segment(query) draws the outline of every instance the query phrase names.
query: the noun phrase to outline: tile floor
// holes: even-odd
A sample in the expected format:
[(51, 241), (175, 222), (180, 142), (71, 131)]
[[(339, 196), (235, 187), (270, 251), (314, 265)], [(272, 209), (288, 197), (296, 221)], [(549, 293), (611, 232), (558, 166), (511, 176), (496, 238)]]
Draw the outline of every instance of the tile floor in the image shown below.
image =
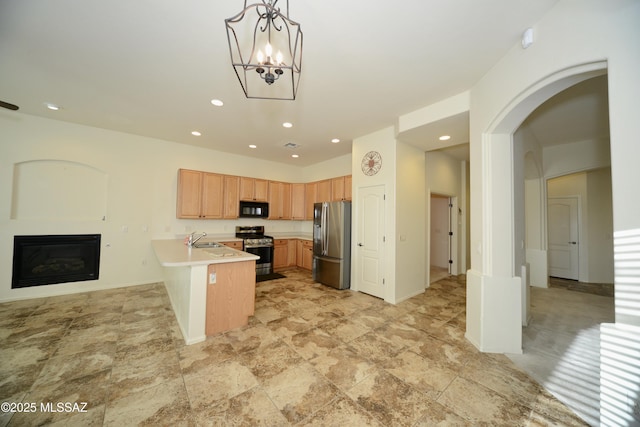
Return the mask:
[[(0, 304), (0, 401), (38, 405), (34, 413), (0, 413), (0, 426), (58, 425), (71, 426), (113, 425), (320, 426), (447, 426), (455, 425), (528, 426), (581, 426), (586, 424), (503, 355), (481, 354), (464, 339), (465, 319), (465, 292), (464, 275), (437, 281), (423, 294), (395, 306), (364, 294), (332, 289), (312, 282), (309, 272), (294, 270), (286, 272), (287, 278), (257, 284), (256, 311), (248, 326), (212, 337), (201, 343), (185, 347), (163, 285), (158, 284)], [(40, 410), (40, 403), (87, 402), (86, 412), (57, 412)]]
[(600, 324), (605, 323), (613, 323), (615, 319), (614, 299), (601, 284), (581, 283), (552, 278), (548, 289), (535, 287), (531, 287), (531, 320), (529, 325), (523, 329), (523, 354), (509, 354), (508, 357), (519, 367), (570, 408), (591, 426), (600, 426), (600, 351)]

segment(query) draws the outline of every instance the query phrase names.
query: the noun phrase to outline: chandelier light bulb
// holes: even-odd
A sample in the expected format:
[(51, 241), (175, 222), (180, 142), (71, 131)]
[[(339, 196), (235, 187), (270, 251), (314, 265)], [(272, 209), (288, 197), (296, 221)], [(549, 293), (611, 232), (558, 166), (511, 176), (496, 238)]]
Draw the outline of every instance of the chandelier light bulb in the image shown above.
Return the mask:
[(283, 56), (281, 52), (279, 50), (276, 56), (276, 64), (278, 65), (282, 64), (283, 58)]
[(261, 50), (260, 49), (257, 53), (256, 57), (259, 64), (263, 64), (264, 58), (264, 56)]
[(265, 47), (265, 53), (268, 59), (272, 56), (272, 45), (271, 47), (270, 43), (267, 43)]

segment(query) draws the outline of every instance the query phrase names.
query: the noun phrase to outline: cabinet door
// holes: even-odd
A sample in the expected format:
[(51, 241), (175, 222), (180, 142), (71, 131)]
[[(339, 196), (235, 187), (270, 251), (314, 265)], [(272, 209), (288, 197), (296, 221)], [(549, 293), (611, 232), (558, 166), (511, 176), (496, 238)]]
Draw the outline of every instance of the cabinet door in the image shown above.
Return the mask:
[(305, 220), (305, 184), (299, 183), (291, 184), (291, 219), (296, 220)]
[(239, 196), (240, 200), (247, 201), (254, 201), (254, 178), (241, 177), (239, 187)]
[(239, 193), (240, 177), (234, 176), (224, 176), (224, 211), (223, 218), (228, 219), (234, 219), (239, 217)]
[(344, 177), (344, 199), (347, 200), (351, 201), (352, 199), (352, 175), (348, 175)]
[(274, 255), (273, 266), (274, 270), (277, 269), (286, 268), (288, 261), (288, 244), (287, 239), (274, 239)]
[(257, 201), (266, 202), (268, 199), (268, 181), (263, 179), (254, 179), (254, 200)]
[(314, 203), (316, 202), (317, 184), (315, 183), (306, 183), (305, 186), (305, 220), (313, 220), (314, 210)]
[(273, 181), (269, 181), (269, 196), (268, 200), (269, 206), (269, 219), (281, 219), (283, 214), (282, 209), (282, 183)]
[(320, 181), (317, 182), (317, 187), (316, 202), (327, 202), (332, 200), (331, 187), (331, 179)]
[(176, 214), (177, 218), (199, 218), (201, 214), (202, 177), (203, 173), (198, 171), (180, 169), (178, 173), (177, 200), (177, 207)]
[(332, 201), (341, 201), (345, 199), (345, 181), (343, 177), (332, 178), (331, 183)]
[(302, 264), (302, 268), (309, 270), (313, 269), (312, 268), (313, 258), (313, 242), (305, 240), (303, 243)]
[(280, 190), (281, 198), (281, 219), (286, 219), (290, 220), (291, 218), (292, 205), (291, 190), (291, 183), (281, 183), (281, 192)]
[(219, 219), (223, 217), (223, 208), (224, 204), (223, 193), (223, 175), (208, 173), (203, 173), (202, 188), (202, 199), (201, 218)]
[(296, 266), (298, 267), (302, 267), (303, 263), (303, 249), (304, 249), (302, 240), (296, 240)]
[(297, 239), (288, 239), (288, 255), (287, 266), (291, 267), (295, 267), (296, 265), (296, 259)]

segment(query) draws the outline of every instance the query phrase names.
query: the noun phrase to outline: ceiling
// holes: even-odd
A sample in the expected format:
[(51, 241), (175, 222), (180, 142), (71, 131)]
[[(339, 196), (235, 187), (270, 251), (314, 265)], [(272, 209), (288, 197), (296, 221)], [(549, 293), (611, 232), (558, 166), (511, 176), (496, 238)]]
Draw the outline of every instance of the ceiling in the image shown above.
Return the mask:
[[(306, 166), (349, 153), (353, 139), (396, 124), (398, 117), (470, 89), (507, 51), (519, 42), (523, 30), (534, 25), (558, 0), (409, 0), (377, 6), (370, 2), (328, 0), (321, 2), (290, 0), (290, 18), (300, 23), (304, 36), (301, 80), (296, 101), (246, 99), (230, 63), (224, 19), (235, 15), (244, 7), (241, 0), (109, 0), (0, 0), (0, 100), (18, 105), (22, 113), (187, 144), (294, 165)], [(449, 133), (451, 146), (469, 143), (468, 115), (464, 114), (425, 127), (405, 137), (426, 150), (437, 149), (435, 137)], [(564, 130), (564, 120), (540, 113), (529, 121), (536, 135), (548, 141), (567, 139), (567, 135), (549, 135), (553, 130), (543, 123), (555, 119), (554, 129)], [(568, 107), (552, 106), (552, 110), (575, 115), (576, 103)], [(213, 107), (209, 101), (215, 97), (225, 102), (223, 107)], [(44, 104), (50, 102), (61, 106), (60, 111), (49, 111)], [(453, 154), (468, 152), (464, 147), (451, 149)], [(293, 128), (282, 128), (282, 122), (292, 122)], [(202, 133), (198, 138), (190, 134), (194, 129)], [(286, 143), (294, 143), (298, 148), (284, 148)], [(333, 145), (331, 138), (339, 138), (341, 142)]]

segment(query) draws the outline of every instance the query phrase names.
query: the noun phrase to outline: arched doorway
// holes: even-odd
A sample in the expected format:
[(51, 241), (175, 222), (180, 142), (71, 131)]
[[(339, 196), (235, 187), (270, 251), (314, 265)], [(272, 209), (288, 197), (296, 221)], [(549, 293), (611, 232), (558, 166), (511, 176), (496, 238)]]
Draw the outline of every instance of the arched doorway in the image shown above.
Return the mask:
[(481, 141), (483, 203), (481, 208), (483, 220), (481, 247), (477, 248), (482, 254), (482, 271), (470, 270), (467, 275), (468, 292), (467, 297), (467, 323), (466, 338), (484, 352), (522, 353), (522, 338), (523, 302), (526, 279), (523, 275), (522, 266), (526, 266), (524, 251), (524, 208), (517, 205), (525, 203), (523, 199), (516, 202), (514, 171), (514, 158), (524, 159), (524, 151), (518, 156), (514, 156), (514, 150), (524, 150), (518, 144), (514, 144), (514, 133), (531, 112), (549, 98), (577, 83), (606, 73), (607, 62), (595, 62), (571, 67), (552, 74), (534, 84), (515, 97), (494, 119), (483, 134)]

